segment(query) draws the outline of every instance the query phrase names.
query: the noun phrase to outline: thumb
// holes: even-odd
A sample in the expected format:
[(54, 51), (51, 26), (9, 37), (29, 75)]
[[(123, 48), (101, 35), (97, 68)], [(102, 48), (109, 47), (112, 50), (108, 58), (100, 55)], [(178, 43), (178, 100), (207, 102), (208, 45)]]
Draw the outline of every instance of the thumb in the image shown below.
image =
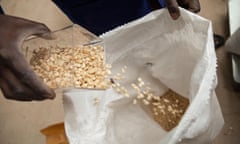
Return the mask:
[(169, 12), (169, 13), (174, 20), (178, 19), (178, 18), (180, 15), (180, 11), (178, 7), (179, 6), (177, 2), (177, 0), (166, 0), (166, 6)]
[(35, 23), (34, 22), (33, 27), (29, 27), (29, 31), (28, 36), (34, 35), (45, 39), (56, 39), (56, 37), (46, 25), (41, 23)]

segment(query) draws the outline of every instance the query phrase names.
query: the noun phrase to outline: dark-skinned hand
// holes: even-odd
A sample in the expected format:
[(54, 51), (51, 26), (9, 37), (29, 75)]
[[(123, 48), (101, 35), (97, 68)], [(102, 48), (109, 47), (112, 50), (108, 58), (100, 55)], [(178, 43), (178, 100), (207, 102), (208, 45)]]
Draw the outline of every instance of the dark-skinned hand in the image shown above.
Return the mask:
[(46, 86), (34, 72), (29, 65), (20, 50), (23, 43), (26, 38), (32, 35), (38, 36), (47, 39), (51, 39), (52, 35), (48, 27), (43, 24), (20, 18), (6, 15), (0, 15), (0, 87), (4, 96), (8, 99), (23, 101), (41, 100), (50, 99), (54, 99), (55, 95), (54, 91)]
[(199, 0), (166, 0), (166, 7), (167, 7), (169, 12), (171, 16), (174, 20), (178, 19), (178, 18), (180, 15), (180, 11), (178, 7), (179, 7), (179, 6), (188, 10), (192, 12), (196, 13), (200, 11), (200, 5)]

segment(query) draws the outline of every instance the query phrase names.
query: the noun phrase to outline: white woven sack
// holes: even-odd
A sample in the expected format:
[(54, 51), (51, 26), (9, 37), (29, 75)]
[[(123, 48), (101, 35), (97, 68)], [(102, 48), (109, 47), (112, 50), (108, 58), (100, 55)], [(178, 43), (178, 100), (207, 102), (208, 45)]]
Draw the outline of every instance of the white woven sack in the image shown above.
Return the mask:
[[(216, 57), (214, 48), (213, 37), (211, 22), (199, 16), (182, 9), (181, 10), (181, 16), (177, 21), (172, 20), (166, 9), (163, 9), (152, 12), (144, 17), (122, 26), (115, 29), (101, 36), (105, 43), (107, 62), (112, 64), (113, 68), (113, 73), (119, 72), (124, 65), (128, 66), (125, 79), (121, 81), (121, 85), (128, 87), (140, 77), (146, 82), (150, 83), (153, 92), (158, 95), (162, 95), (169, 88), (190, 99), (190, 104), (186, 112), (177, 127), (168, 132), (164, 131), (140, 105), (133, 105), (132, 100), (136, 95), (133, 91), (129, 91), (131, 97), (127, 98), (116, 93), (112, 88), (105, 91), (93, 90), (69, 90), (64, 93), (65, 127), (67, 135), (71, 144), (174, 144), (178, 143), (189, 144), (204, 144), (211, 143), (212, 141), (220, 131), (224, 123), (220, 107), (214, 91), (216, 86)], [(92, 100), (97, 97), (101, 100), (98, 106), (94, 106)]]

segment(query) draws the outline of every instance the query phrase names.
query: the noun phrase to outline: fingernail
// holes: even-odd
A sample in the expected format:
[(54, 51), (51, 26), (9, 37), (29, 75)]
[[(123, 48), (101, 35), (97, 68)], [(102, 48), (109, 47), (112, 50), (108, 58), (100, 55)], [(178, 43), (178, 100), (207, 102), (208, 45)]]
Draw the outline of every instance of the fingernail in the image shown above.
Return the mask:
[(177, 20), (179, 16), (179, 14), (175, 13), (171, 13), (170, 16), (171, 14), (172, 19)]
[(46, 94), (42, 96), (45, 98), (49, 99), (53, 99), (57, 96), (54, 94)]

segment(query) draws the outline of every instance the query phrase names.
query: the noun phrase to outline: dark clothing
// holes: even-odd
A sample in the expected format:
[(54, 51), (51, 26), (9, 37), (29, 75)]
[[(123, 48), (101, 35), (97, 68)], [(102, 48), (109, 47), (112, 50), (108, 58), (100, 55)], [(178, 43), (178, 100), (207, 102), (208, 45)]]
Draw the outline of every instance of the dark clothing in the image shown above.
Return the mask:
[[(148, 2), (152, 0), (53, 0), (58, 7), (72, 20), (72, 22), (80, 25), (97, 35), (99, 35), (112, 29), (116, 27), (132, 21), (145, 15), (153, 10), (152, 5)], [(164, 7), (164, 0), (159, 0), (159, 1)], [(158, 3), (158, 1), (156, 0), (155, 1)]]

